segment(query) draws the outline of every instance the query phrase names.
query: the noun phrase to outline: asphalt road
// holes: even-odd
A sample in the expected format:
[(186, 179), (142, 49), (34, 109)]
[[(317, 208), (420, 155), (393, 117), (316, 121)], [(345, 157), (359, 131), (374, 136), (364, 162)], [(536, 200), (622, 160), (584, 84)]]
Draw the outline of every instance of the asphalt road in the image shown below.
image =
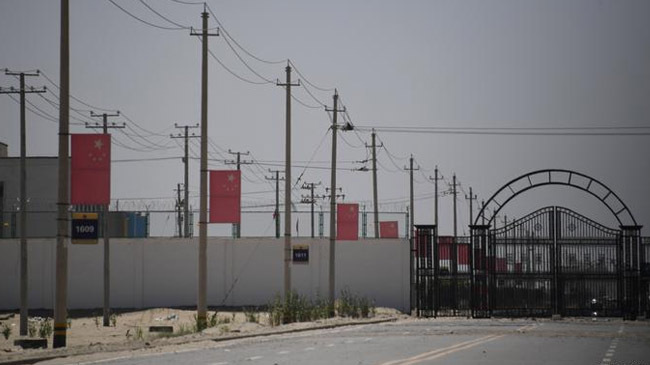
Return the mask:
[(101, 361), (102, 364), (194, 364), (217, 365), (242, 364), (366, 364), (389, 365), (434, 364), (521, 364), (650, 365), (650, 322), (624, 322), (620, 320), (578, 320), (546, 321), (496, 319), (480, 320), (450, 319), (428, 320), (408, 320), (390, 323), (350, 327), (219, 343), (207, 348), (158, 354), (142, 354)]

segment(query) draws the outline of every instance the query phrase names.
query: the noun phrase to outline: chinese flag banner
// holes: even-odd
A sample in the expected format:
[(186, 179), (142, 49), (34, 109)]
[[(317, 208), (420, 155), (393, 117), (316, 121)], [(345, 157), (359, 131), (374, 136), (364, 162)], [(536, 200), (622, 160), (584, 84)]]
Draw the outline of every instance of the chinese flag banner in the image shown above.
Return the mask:
[(398, 222), (396, 221), (384, 221), (380, 222), (380, 238), (398, 238)]
[(111, 138), (109, 134), (71, 134), (71, 170), (70, 174), (71, 182), (71, 193), (70, 204), (106, 205), (110, 203), (110, 172), (111, 150)]
[(342, 204), (337, 204), (337, 240), (358, 240), (358, 220), (359, 204)]
[(236, 170), (223, 170), (219, 171), (210, 171), (209, 180), (210, 193), (209, 204), (210, 208), (209, 223), (240, 223), (241, 217), (240, 202), (241, 204), (241, 172)]

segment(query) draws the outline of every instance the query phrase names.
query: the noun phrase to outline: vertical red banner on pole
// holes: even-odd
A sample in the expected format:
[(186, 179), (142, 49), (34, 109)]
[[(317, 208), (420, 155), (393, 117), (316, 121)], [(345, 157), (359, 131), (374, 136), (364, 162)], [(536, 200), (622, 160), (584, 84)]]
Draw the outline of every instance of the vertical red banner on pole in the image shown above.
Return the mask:
[(337, 240), (358, 240), (358, 222), (359, 204), (342, 203), (337, 205)]
[(398, 238), (398, 222), (396, 221), (383, 221), (379, 223), (380, 225), (380, 238)]
[(210, 171), (209, 178), (210, 195), (209, 202), (210, 208), (209, 223), (240, 223), (241, 217), (241, 212), (240, 208), (241, 200), (241, 172), (236, 170), (221, 170), (219, 171)]
[(71, 204), (90, 204), (105, 205), (110, 203), (110, 172), (111, 150), (111, 138), (109, 134), (71, 134), (71, 193), (70, 200)]

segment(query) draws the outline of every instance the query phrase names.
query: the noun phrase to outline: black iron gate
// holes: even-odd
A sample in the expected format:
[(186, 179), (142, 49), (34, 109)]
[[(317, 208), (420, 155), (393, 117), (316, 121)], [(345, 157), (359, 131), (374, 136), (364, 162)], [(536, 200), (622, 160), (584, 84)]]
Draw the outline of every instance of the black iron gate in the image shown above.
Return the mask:
[(413, 307), (420, 316), (469, 315), (476, 317), (499, 316), (590, 316), (595, 312), (602, 316), (622, 316), (629, 319), (648, 313), (650, 288), (648, 258), (650, 254), (650, 242), (640, 239), (640, 226), (622, 226), (620, 230), (608, 228), (566, 208), (558, 207), (546, 207), (497, 229), (479, 225), (471, 226), (472, 237), (437, 237), (435, 226), (416, 226), (413, 275), (416, 300)]

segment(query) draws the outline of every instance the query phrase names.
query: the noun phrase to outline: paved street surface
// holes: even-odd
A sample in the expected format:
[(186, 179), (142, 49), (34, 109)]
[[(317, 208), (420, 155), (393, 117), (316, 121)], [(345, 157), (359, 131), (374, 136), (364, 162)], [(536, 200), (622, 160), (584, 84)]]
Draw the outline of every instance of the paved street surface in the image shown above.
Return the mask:
[(650, 364), (650, 322), (624, 322), (620, 320), (575, 320), (549, 321), (490, 319), (486, 320), (438, 319), (434, 320), (406, 320), (398, 322), (350, 327), (219, 343), (215, 343), (207, 348), (182, 350), (169, 353), (122, 355), (112, 360), (101, 360), (102, 364), (199, 364), (214, 365), (243, 364), (371, 364), (384, 365), (429, 364), (536, 364), (635, 365)]

